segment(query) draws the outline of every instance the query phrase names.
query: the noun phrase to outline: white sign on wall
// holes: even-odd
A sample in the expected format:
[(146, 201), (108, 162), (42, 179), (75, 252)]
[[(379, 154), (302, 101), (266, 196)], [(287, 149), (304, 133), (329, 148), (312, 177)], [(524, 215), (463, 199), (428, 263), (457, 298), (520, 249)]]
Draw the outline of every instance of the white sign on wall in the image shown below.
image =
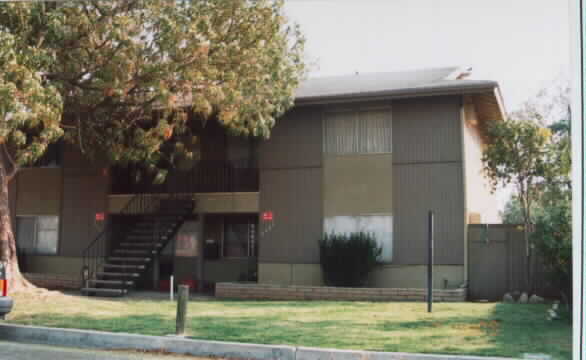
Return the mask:
[(382, 251), (381, 258), (384, 263), (388, 263), (392, 262), (393, 220), (392, 214), (375, 214), (371, 215), (347, 216), (334, 216), (325, 218), (324, 223), (324, 233), (341, 233), (364, 232), (374, 233), (378, 245), (382, 247)]

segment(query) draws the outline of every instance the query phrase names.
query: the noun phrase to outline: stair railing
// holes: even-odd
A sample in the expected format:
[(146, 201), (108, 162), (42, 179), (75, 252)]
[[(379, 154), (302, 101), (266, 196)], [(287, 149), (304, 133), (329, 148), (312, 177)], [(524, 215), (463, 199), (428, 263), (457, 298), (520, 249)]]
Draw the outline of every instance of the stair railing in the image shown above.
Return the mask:
[[(97, 278), (96, 274), (102, 267), (109, 253), (109, 241), (112, 237), (113, 229), (112, 221), (108, 221), (105, 227), (82, 252), (83, 264), (81, 273), (82, 281), (82, 287), (89, 287), (89, 280)], [(162, 196), (153, 194), (135, 194), (119, 213), (121, 215), (135, 215), (152, 214), (158, 210)], [(127, 289), (128, 278), (124, 277), (122, 289)], [(126, 266), (122, 268), (122, 273), (129, 270)], [(121, 265), (129, 265), (126, 261)]]

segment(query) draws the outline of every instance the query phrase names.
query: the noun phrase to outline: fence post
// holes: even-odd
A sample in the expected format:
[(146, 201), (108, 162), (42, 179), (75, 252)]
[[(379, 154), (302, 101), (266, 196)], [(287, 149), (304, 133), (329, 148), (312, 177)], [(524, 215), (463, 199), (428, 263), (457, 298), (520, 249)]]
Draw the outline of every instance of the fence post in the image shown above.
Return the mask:
[(427, 275), (428, 281), (427, 288), (427, 308), (429, 313), (433, 312), (432, 311), (433, 293), (433, 254), (434, 232), (434, 215), (432, 211), (429, 211), (428, 216), (428, 264)]
[(185, 326), (187, 311), (187, 306), (189, 295), (189, 285), (179, 285), (178, 296), (177, 308), (176, 323), (176, 335), (180, 336), (184, 335), (185, 331)]

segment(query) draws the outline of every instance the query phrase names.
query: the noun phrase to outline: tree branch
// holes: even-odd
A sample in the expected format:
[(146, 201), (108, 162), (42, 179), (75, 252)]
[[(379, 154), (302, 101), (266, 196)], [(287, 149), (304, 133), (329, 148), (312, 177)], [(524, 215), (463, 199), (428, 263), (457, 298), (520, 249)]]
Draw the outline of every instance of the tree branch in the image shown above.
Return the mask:
[(18, 167), (13, 158), (10, 154), (5, 143), (3, 143), (2, 146), (5, 158), (7, 159), (11, 167), (11, 170), (7, 172), (6, 177), (7, 175), (8, 180), (10, 181), (18, 171)]

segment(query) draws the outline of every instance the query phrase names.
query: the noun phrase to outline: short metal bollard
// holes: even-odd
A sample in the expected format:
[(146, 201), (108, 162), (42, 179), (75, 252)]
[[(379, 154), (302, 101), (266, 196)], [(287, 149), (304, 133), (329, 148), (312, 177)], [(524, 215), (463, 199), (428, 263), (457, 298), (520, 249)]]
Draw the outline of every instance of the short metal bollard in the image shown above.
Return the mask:
[(179, 285), (178, 290), (177, 308), (176, 323), (176, 335), (181, 336), (185, 334), (185, 327), (187, 311), (187, 306), (189, 298), (189, 286), (185, 285)]

